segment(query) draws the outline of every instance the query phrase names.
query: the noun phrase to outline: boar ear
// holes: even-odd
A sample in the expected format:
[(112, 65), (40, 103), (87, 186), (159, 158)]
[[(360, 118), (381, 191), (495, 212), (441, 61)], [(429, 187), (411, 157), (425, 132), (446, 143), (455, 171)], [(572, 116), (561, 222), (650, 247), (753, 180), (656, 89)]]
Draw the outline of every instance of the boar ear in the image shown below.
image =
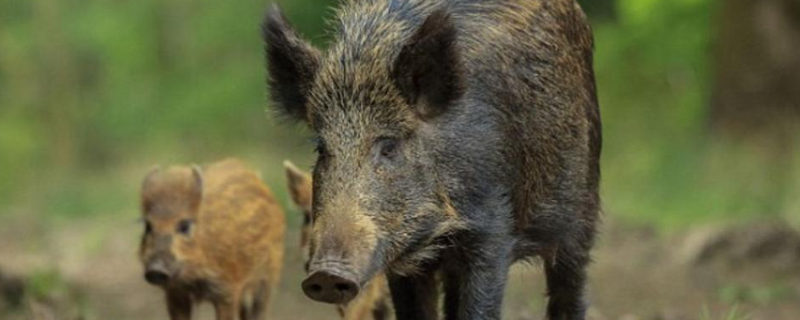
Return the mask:
[(199, 207), (203, 197), (203, 175), (202, 170), (198, 165), (193, 165), (191, 169), (192, 169), (192, 185), (190, 189), (190, 206), (194, 211)]
[(287, 160), (284, 164), (286, 170), (288, 186), (293, 202), (299, 207), (305, 210), (310, 209), (312, 196), (312, 183), (310, 175), (297, 168), (294, 164)]
[(461, 96), (463, 90), (462, 77), (456, 45), (457, 30), (449, 15), (445, 11), (440, 9), (429, 15), (416, 32), (404, 45), (394, 63), (392, 74), (395, 83), (410, 104), (417, 106), (419, 114), (424, 118), (431, 118), (444, 112), (448, 106)]
[(307, 100), (308, 89), (316, 74), (319, 65), (320, 55), (319, 51), (298, 37), (289, 24), (277, 6), (273, 3), (267, 12), (262, 28), (268, 73), (268, 82), (270, 98), (280, 113), (294, 120), (308, 120)]

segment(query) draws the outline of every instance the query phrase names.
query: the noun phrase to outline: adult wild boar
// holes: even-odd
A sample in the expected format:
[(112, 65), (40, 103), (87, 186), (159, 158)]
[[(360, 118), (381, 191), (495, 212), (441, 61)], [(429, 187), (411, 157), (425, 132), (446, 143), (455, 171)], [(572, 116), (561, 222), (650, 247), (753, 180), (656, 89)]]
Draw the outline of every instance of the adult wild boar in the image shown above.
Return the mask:
[(514, 261), (542, 257), (549, 296), (547, 311), (549, 319), (584, 319), (584, 287), (599, 211), (598, 183), (601, 134), (592, 63), (592, 35), (585, 16), (575, 0), (346, 0), (332, 24), (337, 28), (334, 41), (324, 54), (299, 38), (276, 7), (269, 11), (263, 26), (271, 98), (282, 115), (307, 123), (316, 135), (318, 157), (313, 173), (313, 229), (310, 238), (312, 256), (308, 278), (301, 284), (306, 294), (314, 300), (338, 304), (351, 300), (374, 274), (386, 272), (398, 320), (437, 318), (437, 274), (441, 274), (446, 319), (499, 319), (508, 270)]
[(270, 295), (279, 280), (283, 254), (284, 215), (270, 191), (257, 175), (238, 160), (228, 159), (209, 166), (202, 170), (198, 167), (177, 166), (164, 169), (156, 169), (147, 175), (142, 186), (142, 208), (145, 227), (140, 249), (140, 257), (145, 269), (145, 279), (150, 283), (162, 287), (165, 291), (170, 318), (174, 320), (190, 320), (194, 303), (204, 300), (211, 301), (216, 309), (216, 318), (220, 320), (263, 320)]

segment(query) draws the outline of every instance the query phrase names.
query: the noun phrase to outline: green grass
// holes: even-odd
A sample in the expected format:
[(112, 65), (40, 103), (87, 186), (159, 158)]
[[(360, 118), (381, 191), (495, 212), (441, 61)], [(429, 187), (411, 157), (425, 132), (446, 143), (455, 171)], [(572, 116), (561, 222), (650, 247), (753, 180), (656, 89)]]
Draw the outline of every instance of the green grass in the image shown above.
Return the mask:
[(708, 308), (704, 308), (700, 319), (707, 320), (748, 320), (752, 317), (748, 315), (741, 312), (738, 305), (733, 305), (726, 313), (717, 317), (712, 316), (712, 315)]
[(757, 286), (749, 285), (729, 284), (719, 289), (719, 296), (720, 300), (726, 303), (734, 305), (745, 303), (752, 303), (760, 305), (768, 305), (772, 303), (796, 298), (796, 294), (791, 286), (785, 283), (776, 283), (769, 285), (761, 285)]
[(68, 294), (68, 286), (59, 272), (54, 270), (39, 270), (32, 273), (28, 278), (26, 284), (27, 286), (26, 291), (35, 299), (46, 299), (53, 295), (58, 295), (63, 296)]

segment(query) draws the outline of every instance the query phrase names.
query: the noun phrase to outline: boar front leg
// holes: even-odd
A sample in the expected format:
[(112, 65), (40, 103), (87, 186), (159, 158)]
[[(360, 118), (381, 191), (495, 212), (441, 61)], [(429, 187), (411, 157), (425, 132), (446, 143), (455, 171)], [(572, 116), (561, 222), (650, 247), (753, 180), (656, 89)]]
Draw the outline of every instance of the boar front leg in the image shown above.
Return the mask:
[(190, 320), (192, 311), (192, 302), (191, 297), (188, 293), (182, 292), (175, 290), (168, 290), (166, 294), (166, 298), (168, 306), (168, 310), (169, 314), (171, 320)]
[(422, 273), (411, 276), (403, 276), (395, 275), (387, 276), (390, 290), (397, 320), (433, 320), (438, 319), (438, 294), (434, 270), (428, 270)]
[[(470, 320), (501, 319), (502, 302), (509, 269), (512, 259), (511, 254), (513, 241), (496, 241), (507, 237), (496, 235), (482, 235), (470, 239), (470, 248), (464, 250), (446, 258), (449, 264), (445, 266), (444, 273), (445, 299), (445, 315), (447, 320)], [(492, 239), (481, 244), (480, 238)]]
[(584, 248), (572, 248), (560, 245), (556, 254), (545, 259), (545, 273), (549, 298), (547, 308), (547, 319), (554, 320), (580, 320), (585, 319), (586, 306), (584, 300), (584, 289), (586, 278), (586, 267), (589, 261), (588, 249)]

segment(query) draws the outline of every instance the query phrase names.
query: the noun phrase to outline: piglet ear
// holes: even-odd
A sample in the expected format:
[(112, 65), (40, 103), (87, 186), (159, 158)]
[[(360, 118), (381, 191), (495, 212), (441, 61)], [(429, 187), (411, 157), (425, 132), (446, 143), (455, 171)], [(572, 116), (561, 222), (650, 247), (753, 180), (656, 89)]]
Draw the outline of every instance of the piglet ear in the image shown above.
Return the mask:
[(321, 55), (319, 51), (306, 42), (300, 39), (291, 27), (277, 5), (273, 4), (268, 11), (262, 26), (262, 32), (265, 45), (265, 50), (268, 73), (268, 82), (270, 98), (278, 111), (289, 118), (295, 120), (307, 121), (309, 117), (307, 108), (308, 90), (317, 72)]
[(457, 30), (449, 14), (441, 9), (431, 13), (411, 38), (406, 42), (394, 63), (392, 73), (394, 82), (409, 103), (417, 107), (420, 116), (424, 119), (428, 119), (445, 112), (450, 105), (462, 95), (463, 89), (463, 76), (460, 68), (459, 57), (456, 46)]
[(311, 210), (312, 200), (312, 180), (309, 174), (299, 169), (291, 162), (287, 160), (283, 163), (286, 171), (288, 187), (293, 201), (296, 205), (306, 211)]
[(160, 171), (161, 171), (161, 167), (159, 165), (155, 165), (149, 169), (148, 172), (142, 182), (142, 186), (141, 186), (143, 193), (148, 190), (152, 187), (152, 183), (155, 178)]
[(157, 165), (151, 168), (145, 176), (142, 182), (141, 187), (141, 200), (142, 212), (145, 213), (149, 212), (152, 208), (154, 199), (152, 199), (152, 191), (153, 193), (155, 188), (154, 184), (156, 178), (161, 171), (161, 167)]
[(202, 169), (196, 165), (192, 165), (192, 185), (190, 189), (190, 197), (189, 202), (190, 206), (193, 211), (199, 208), (201, 202), (203, 197), (203, 183), (204, 185)]

